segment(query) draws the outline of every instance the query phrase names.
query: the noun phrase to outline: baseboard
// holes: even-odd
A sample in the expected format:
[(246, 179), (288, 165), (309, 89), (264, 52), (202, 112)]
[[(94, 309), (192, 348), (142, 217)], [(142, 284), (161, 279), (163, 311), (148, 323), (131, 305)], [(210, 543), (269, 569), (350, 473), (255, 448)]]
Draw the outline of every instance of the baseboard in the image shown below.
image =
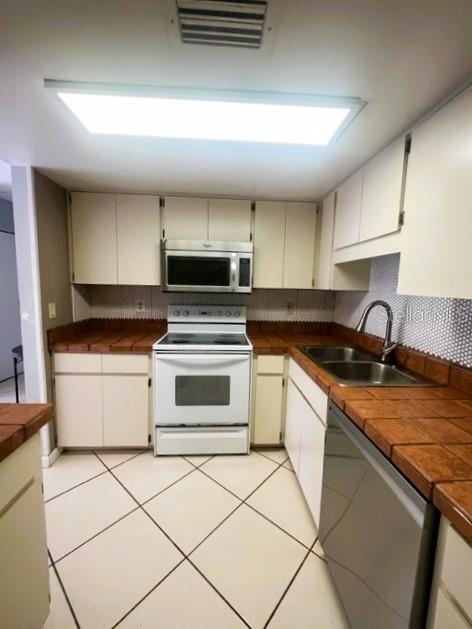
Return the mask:
[(56, 447), (50, 454), (46, 456), (42, 456), (42, 467), (44, 468), (48, 468), (52, 466), (58, 458), (62, 452), (62, 448), (60, 448)]

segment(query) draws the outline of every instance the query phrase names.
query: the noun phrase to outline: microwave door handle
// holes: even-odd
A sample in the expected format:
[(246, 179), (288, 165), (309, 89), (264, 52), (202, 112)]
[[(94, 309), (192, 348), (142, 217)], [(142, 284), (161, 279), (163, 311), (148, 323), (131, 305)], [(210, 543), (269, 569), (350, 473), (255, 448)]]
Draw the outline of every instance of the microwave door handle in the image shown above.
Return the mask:
[(237, 287), (237, 257), (235, 253), (231, 253), (230, 274), (231, 291), (236, 291)]

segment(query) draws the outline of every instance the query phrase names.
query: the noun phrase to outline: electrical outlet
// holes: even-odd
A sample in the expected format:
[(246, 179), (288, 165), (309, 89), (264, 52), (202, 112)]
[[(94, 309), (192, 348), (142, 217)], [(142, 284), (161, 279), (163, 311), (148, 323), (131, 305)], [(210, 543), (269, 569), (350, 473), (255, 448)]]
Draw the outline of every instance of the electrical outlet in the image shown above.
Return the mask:
[(286, 314), (289, 315), (294, 315), (295, 305), (293, 302), (289, 301), (286, 304)]
[(56, 317), (56, 303), (54, 302), (50, 302), (48, 305), (49, 319), (55, 319)]
[(137, 301), (136, 304), (136, 311), (139, 312), (144, 312), (145, 310), (145, 305), (143, 301)]

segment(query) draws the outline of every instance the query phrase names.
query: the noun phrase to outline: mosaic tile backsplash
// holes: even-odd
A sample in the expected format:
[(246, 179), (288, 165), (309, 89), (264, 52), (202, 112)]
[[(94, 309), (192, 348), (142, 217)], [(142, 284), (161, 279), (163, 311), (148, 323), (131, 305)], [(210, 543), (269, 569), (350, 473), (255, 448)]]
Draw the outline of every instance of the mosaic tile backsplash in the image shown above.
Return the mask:
[[(370, 288), (369, 292), (337, 292), (336, 297), (334, 319), (337, 323), (350, 327), (355, 328), (366, 305), (376, 299), (383, 299), (391, 305), (394, 312), (393, 339), (401, 344), (472, 368), (472, 300), (420, 297), (397, 294), (399, 263), (399, 253), (377, 258), (372, 261)], [(385, 315), (383, 309), (376, 309), (371, 312), (365, 331), (383, 338), (385, 330)]]
[(325, 291), (297, 290), (256, 289), (249, 295), (231, 294), (164, 293), (158, 287), (129, 286), (110, 286), (85, 285), (74, 287), (74, 304), (75, 320), (92, 318), (163, 319), (167, 317), (168, 304), (185, 304), (246, 305), (248, 320), (265, 321), (307, 321), (328, 322), (333, 320), (334, 306), (334, 293)]

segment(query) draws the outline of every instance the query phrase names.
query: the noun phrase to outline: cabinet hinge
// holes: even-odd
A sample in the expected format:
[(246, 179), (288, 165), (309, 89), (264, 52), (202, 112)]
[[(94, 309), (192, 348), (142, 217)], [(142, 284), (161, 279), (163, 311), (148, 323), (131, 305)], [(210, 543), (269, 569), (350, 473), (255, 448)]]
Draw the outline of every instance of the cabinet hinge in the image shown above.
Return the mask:
[(252, 243), (253, 239), (253, 235), (254, 234), (250, 233), (250, 240)]
[(279, 442), (282, 443), (282, 432), (280, 432), (279, 435)]
[(400, 227), (404, 226), (405, 222), (405, 212), (403, 211), (401, 211), (399, 215), (399, 225)]
[(162, 237), (164, 240), (165, 236), (165, 229), (163, 229), (162, 232)]
[(256, 205), (255, 201), (252, 201), (251, 204), (251, 212), (255, 212), (256, 206)]
[(72, 272), (72, 281), (75, 282), (75, 272)]
[(285, 387), (285, 377), (283, 377), (282, 380), (282, 387)]
[(152, 383), (152, 378), (148, 378), (148, 387), (151, 387)]
[(165, 207), (165, 198), (163, 197), (159, 197), (159, 207), (161, 208)]
[(148, 434), (148, 444), (151, 444), (151, 434)]
[(314, 278), (312, 278), (312, 282), (311, 285), (312, 283), (312, 288), (316, 287), (315, 286), (315, 282)]
[(70, 191), (68, 194), (68, 201), (70, 207), (72, 202), (72, 197)]

